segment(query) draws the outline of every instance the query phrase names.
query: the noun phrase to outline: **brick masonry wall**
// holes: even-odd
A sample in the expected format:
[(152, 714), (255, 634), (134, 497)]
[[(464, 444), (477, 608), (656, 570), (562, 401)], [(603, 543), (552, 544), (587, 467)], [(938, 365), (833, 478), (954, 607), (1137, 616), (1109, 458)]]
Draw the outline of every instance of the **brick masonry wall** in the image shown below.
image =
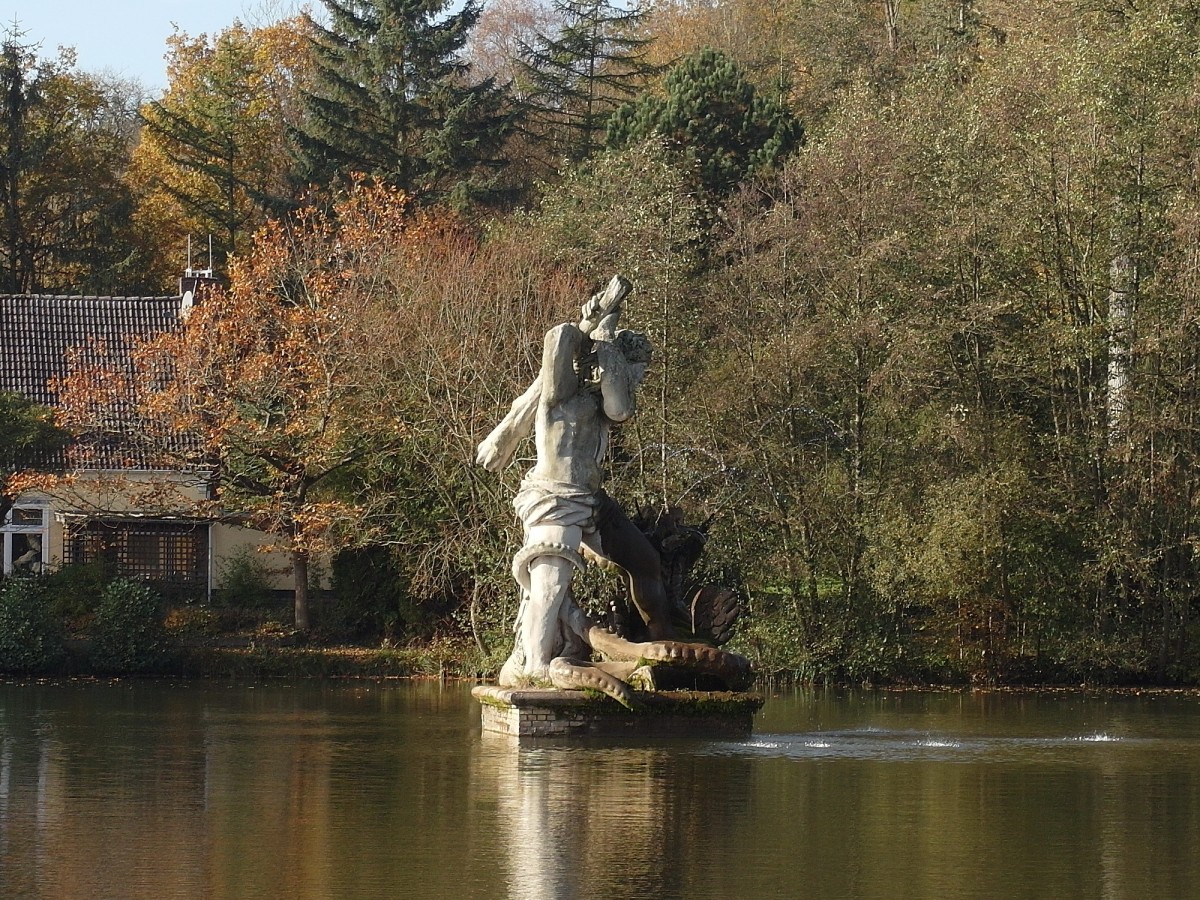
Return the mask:
[[(481, 724), (484, 731), (519, 737), (617, 736), (744, 737), (751, 733), (754, 712), (762, 703), (756, 695), (732, 694), (710, 695), (687, 693), (675, 700), (668, 694), (657, 694), (652, 708), (635, 711), (627, 710), (607, 698), (592, 698), (577, 692), (527, 689), (517, 690), (480, 686), (472, 692), (481, 705)], [(697, 711), (697, 704), (703, 704), (704, 711)]]

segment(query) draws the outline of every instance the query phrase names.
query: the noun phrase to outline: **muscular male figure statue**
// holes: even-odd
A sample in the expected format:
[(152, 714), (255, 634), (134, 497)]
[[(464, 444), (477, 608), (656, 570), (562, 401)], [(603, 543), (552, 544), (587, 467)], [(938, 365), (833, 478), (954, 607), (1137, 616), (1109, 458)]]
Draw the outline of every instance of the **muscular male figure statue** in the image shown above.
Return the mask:
[(636, 411), (635, 394), (650, 361), (651, 349), (643, 334), (617, 329), (621, 302), (631, 286), (618, 276), (585, 305), (580, 323), (558, 325), (546, 334), (540, 373), (528, 390), (513, 403), (509, 416), (479, 445), (478, 462), (494, 472), (509, 464), (521, 439), (534, 431), (537, 461), (522, 482), (514, 503), (525, 529), (525, 543), (514, 559), (514, 575), (523, 589), (515, 647), (500, 676), (500, 684), (550, 680), (550, 664), (555, 658), (585, 657), (591, 624), (569, 596), (572, 571), (584, 565), (580, 550), (622, 568), (629, 577), (631, 593), (653, 641), (671, 638), (668, 603), (662, 583), (658, 554), (618, 505), (602, 491), (602, 464), (612, 425), (628, 420)]

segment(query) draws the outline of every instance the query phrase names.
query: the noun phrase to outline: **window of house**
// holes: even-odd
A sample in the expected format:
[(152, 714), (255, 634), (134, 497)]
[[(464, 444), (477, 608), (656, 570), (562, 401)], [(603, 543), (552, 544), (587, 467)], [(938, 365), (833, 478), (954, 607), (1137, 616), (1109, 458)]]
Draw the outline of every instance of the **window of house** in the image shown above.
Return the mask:
[(44, 571), (49, 562), (49, 510), (43, 506), (22, 505), (11, 508), (0, 530), (3, 536), (3, 574), (23, 573), (38, 574)]
[(209, 562), (208, 558), (209, 526), (203, 523), (158, 522), (135, 520), (93, 520), (72, 526), (64, 540), (64, 564), (88, 563), (104, 561), (114, 575), (145, 580), (172, 594), (199, 595), (207, 589)]

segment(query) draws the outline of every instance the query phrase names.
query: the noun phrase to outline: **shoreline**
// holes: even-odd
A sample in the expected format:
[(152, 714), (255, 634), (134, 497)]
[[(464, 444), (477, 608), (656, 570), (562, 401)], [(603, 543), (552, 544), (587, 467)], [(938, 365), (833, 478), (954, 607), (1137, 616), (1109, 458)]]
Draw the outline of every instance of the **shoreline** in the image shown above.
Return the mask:
[[(350, 646), (282, 646), (270, 643), (233, 647), (184, 647), (165, 653), (160, 664), (135, 672), (101, 671), (90, 665), (81, 647), (68, 654), (62, 665), (42, 672), (0, 672), (4, 680), (113, 679), (149, 679), (208, 680), (221, 679), (268, 680), (294, 679), (443, 681), (482, 684), (494, 683), (499, 665), (476, 654), (462, 653), (465, 647), (449, 642), (380, 648)], [(1043, 683), (997, 684), (950, 682), (855, 682), (833, 679), (806, 679), (777, 674), (757, 677), (750, 688), (768, 695), (792, 689), (867, 690), (890, 692), (937, 692), (983, 694), (1061, 693), (1122, 695), (1200, 696), (1200, 684), (1168, 684), (1047, 681)]]

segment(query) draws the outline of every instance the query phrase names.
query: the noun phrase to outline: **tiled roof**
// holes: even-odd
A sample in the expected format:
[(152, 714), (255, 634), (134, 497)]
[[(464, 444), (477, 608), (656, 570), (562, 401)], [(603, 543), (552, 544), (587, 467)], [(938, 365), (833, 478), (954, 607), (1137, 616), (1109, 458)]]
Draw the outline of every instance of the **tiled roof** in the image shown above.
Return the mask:
[(19, 394), (38, 403), (53, 406), (57, 399), (50, 387), (52, 381), (66, 374), (67, 350), (77, 347), (86, 347), (96, 342), (105, 345), (111, 358), (119, 359), (127, 355), (134, 339), (150, 337), (175, 326), (179, 321), (181, 297), (108, 297), (29, 295), (0, 295), (0, 390)]
[[(59, 296), (53, 295), (0, 295), (0, 391), (16, 393), (43, 405), (54, 406), (58, 399), (53, 390), (55, 380), (67, 374), (68, 350), (103, 345), (108, 360), (120, 366), (137, 340), (151, 337), (178, 325), (180, 318), (181, 298), (177, 296), (134, 297)], [(147, 462), (139, 453), (109, 445), (89, 466), (144, 468)]]

